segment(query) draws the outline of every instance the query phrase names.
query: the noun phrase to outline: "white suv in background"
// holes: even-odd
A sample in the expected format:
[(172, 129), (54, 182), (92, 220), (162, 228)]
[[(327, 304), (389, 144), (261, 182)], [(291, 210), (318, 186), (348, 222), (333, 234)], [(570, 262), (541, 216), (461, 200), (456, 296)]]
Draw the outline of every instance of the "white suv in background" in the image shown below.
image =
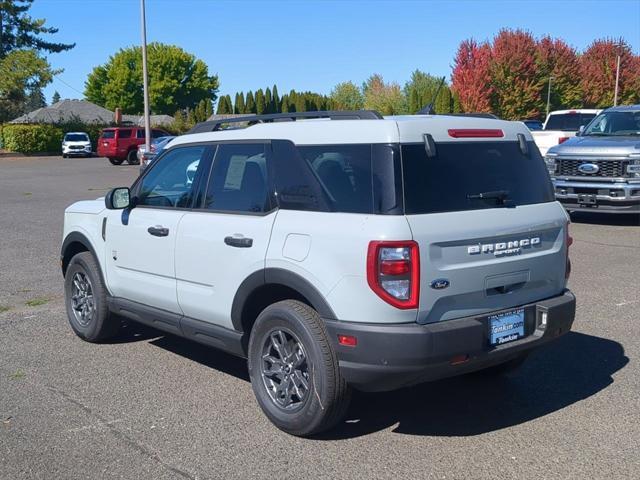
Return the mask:
[[(384, 118), (374, 112), (312, 112), (256, 116), (199, 124), (188, 134), (176, 138), (131, 187), (115, 188), (104, 199), (77, 202), (66, 209), (61, 257), (69, 324), (78, 336), (90, 342), (108, 341), (117, 334), (122, 316), (247, 358), (252, 386), (261, 409), (276, 426), (295, 435), (312, 435), (336, 425), (346, 411), (351, 389), (383, 391), (483, 369), (497, 373), (519, 367), (530, 351), (571, 330), (576, 300), (566, 287), (569, 270), (568, 214), (556, 200), (544, 162), (523, 123), (458, 116), (413, 116)], [(249, 123), (248, 127), (222, 129), (224, 124)]]
[(62, 155), (64, 159), (70, 156), (92, 156), (92, 147), (89, 135), (84, 132), (69, 132), (64, 135), (62, 143)]

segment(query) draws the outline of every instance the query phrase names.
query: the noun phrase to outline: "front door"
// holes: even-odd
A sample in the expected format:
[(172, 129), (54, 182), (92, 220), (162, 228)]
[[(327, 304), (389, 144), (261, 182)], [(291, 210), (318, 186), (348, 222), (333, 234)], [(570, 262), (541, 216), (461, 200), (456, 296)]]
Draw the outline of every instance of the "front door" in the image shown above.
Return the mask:
[(105, 233), (106, 239), (107, 279), (111, 292), (115, 296), (176, 313), (181, 313), (177, 301), (175, 271), (175, 249), (178, 226), (187, 209), (191, 207), (196, 184), (201, 168), (207, 169), (202, 160), (207, 154), (209, 147), (198, 145), (172, 148), (156, 162), (139, 182), (132, 192), (134, 207), (123, 211), (110, 210)]

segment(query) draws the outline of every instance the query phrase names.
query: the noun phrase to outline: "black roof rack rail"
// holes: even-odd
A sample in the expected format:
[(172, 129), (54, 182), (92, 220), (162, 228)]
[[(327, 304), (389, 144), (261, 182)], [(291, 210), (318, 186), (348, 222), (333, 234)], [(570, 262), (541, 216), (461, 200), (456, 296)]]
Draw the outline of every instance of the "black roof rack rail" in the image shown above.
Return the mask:
[(226, 124), (237, 123), (247, 123), (249, 126), (260, 123), (267, 123), (289, 121), (295, 121), (298, 119), (304, 119), (327, 118), (333, 120), (353, 120), (376, 119), (383, 119), (382, 115), (376, 111), (370, 110), (358, 110), (356, 111), (319, 111), (297, 112), (282, 113), (258, 115), (250, 115), (226, 118), (198, 123), (187, 132), (188, 134), (210, 132), (222, 130), (221, 126)]

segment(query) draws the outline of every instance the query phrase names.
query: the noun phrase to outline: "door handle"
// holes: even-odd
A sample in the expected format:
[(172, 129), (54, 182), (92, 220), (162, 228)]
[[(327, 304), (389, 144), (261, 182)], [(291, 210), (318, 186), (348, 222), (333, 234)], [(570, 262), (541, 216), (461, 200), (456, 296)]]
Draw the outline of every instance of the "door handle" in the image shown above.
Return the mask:
[(253, 239), (241, 236), (227, 236), (224, 240), (225, 244), (233, 247), (242, 248), (248, 248), (252, 247)]
[(161, 237), (165, 237), (169, 235), (169, 229), (161, 226), (152, 226), (147, 229), (148, 233), (154, 236)]

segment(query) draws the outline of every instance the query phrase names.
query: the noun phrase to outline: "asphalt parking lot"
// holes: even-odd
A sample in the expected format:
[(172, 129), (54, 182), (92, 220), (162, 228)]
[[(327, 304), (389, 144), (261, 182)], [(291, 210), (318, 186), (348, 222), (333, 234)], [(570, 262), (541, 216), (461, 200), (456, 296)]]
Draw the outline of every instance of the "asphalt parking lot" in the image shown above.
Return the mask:
[(245, 478), (467, 478), (640, 479), (640, 234), (639, 217), (574, 215), (571, 286), (579, 301), (573, 332), (533, 355), (517, 374), (496, 380), (473, 376), (445, 380), (385, 394), (356, 394), (345, 423), (320, 438), (311, 440), (288, 436), (272, 427), (255, 402), (243, 360), (131, 323), (114, 343), (98, 345), (85, 344), (71, 332), (64, 312), (59, 258), (64, 208), (73, 201), (101, 197), (109, 187), (129, 185), (138, 173), (138, 166), (112, 166), (104, 159), (0, 158), (0, 479), (101, 478), (170, 479)]

